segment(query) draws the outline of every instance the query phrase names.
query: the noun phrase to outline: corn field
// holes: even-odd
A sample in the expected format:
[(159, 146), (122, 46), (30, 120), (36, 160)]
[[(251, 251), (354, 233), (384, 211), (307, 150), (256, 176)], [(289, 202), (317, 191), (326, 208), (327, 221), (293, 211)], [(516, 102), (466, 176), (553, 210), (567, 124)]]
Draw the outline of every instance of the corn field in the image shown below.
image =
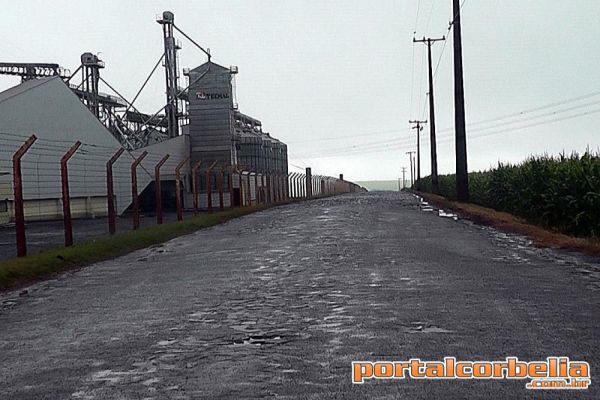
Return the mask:
[[(569, 156), (563, 155), (555, 157), (545, 155), (530, 158), (516, 165), (500, 163), (496, 168), (481, 172), (469, 173), (470, 202), (516, 215), (532, 223), (567, 234), (580, 237), (600, 237), (600, 153), (587, 151), (583, 156), (575, 153)], [(455, 175), (439, 175), (440, 194), (451, 199), (456, 199), (455, 184)], [(422, 191), (431, 192), (431, 177), (422, 178)]]

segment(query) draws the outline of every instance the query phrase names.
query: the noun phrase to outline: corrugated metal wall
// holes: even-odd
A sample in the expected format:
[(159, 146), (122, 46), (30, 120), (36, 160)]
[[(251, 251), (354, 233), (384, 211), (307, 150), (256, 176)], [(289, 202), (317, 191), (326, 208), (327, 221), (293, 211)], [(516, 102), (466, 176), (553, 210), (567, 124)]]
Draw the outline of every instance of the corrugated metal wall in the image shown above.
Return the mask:
[[(210, 163), (215, 160), (224, 165), (231, 165), (235, 160), (235, 152), (233, 144), (233, 132), (232, 117), (233, 107), (231, 77), (230, 70), (214, 63), (208, 62), (189, 72), (189, 77), (191, 84), (189, 91), (189, 129), (191, 148), (191, 155), (192, 163), (202, 160)], [(206, 74), (202, 78), (198, 79), (202, 74)]]

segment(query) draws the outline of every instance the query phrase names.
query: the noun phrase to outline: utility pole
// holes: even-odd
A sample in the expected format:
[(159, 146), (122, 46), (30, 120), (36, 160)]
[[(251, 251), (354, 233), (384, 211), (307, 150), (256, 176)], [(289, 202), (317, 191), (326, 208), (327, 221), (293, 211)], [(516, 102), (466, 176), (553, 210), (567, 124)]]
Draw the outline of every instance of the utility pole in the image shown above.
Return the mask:
[(432, 44), (438, 41), (444, 41), (446, 37), (435, 39), (422, 37), (424, 38), (421, 40), (417, 40), (413, 37), (413, 43), (425, 43), (428, 49), (429, 97), (430, 123), (430, 140), (431, 162), (431, 171), (432, 193), (439, 193), (437, 162), (436, 136), (435, 125), (434, 98), (434, 90), (432, 66), (432, 59), (431, 48)]
[(416, 129), (417, 133), (417, 163), (416, 168), (417, 172), (416, 177), (416, 190), (421, 190), (421, 185), (420, 178), (421, 180), (420, 167), (420, 132), (424, 128), (420, 125), (427, 123), (427, 121), (414, 120), (410, 120), (409, 123), (414, 124), (416, 125), (412, 127), (412, 129)]
[(405, 177), (406, 167), (402, 167), (402, 189), (406, 188), (405, 187)]
[(457, 199), (460, 201), (469, 201), (469, 196), (466, 139), (465, 117), (464, 94), (462, 54), (462, 45), (460, 19), (460, 0), (453, 0), (453, 10), (454, 20), (452, 21), (453, 27), (454, 63), (455, 118), (455, 141), (456, 163), (456, 185)]
[(413, 153), (414, 155), (415, 151), (409, 151), (405, 153), (408, 155), (409, 155), (410, 167), (410, 173), (411, 185), (411, 189), (414, 185), (414, 174), (413, 157)]
[(413, 188), (414, 188), (416, 177), (416, 161), (414, 153), (412, 156), (413, 172)]

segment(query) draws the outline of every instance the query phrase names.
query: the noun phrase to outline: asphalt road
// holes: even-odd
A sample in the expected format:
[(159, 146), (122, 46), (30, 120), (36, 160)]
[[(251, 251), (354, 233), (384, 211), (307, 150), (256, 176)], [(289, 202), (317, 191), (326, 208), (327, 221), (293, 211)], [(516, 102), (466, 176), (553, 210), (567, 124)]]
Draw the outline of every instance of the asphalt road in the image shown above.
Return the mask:
[[(596, 376), (599, 364), (600, 264), (590, 259), (531, 248), (525, 239), (420, 210), (416, 198), (400, 193), (346, 195), (279, 207), (257, 213), (107, 262), (100, 263), (28, 288), (26, 293), (13, 292), (0, 295), (0, 399), (118, 399), (279, 398), (283, 399), (424, 398), (600, 398)], [(369, 381), (362, 385), (351, 384), (352, 360), (440, 360), (445, 356), (476, 360), (499, 360), (512, 355), (524, 360), (540, 360), (556, 354), (591, 363), (592, 387), (586, 391), (546, 391), (533, 393), (525, 389), (525, 381), (488, 380), (448, 381)]]

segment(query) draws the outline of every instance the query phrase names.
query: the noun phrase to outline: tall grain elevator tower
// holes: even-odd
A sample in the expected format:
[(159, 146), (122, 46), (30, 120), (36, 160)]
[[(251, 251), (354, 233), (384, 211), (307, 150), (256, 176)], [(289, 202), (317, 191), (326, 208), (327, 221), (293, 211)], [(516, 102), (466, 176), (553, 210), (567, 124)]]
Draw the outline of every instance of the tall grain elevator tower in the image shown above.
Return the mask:
[(223, 165), (237, 165), (237, 157), (234, 139), (234, 109), (232, 79), (232, 75), (238, 73), (235, 67), (227, 68), (209, 61), (194, 69), (189, 71), (189, 80), (191, 84), (189, 88), (189, 129), (192, 164), (199, 160), (214, 160)]

